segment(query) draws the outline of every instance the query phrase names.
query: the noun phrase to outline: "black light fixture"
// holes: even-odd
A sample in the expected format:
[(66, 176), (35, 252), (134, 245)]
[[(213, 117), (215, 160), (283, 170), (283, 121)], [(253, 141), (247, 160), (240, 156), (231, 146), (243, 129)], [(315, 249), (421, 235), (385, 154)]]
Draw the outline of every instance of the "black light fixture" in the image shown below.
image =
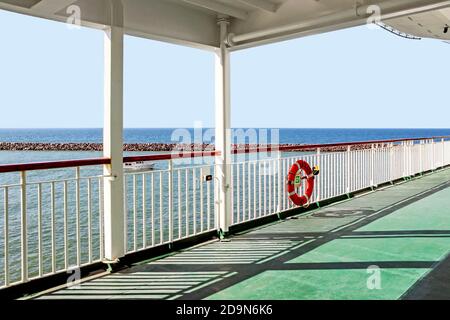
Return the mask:
[(447, 34), (449, 30), (449, 26), (445, 26), (444, 29), (443, 33), (444, 31), (444, 34)]

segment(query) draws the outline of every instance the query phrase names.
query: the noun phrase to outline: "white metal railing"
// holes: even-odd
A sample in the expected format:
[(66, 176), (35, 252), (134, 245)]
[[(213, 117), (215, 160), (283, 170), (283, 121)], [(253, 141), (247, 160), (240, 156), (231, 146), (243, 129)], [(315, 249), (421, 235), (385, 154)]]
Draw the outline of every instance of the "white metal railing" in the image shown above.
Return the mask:
[(168, 160), (166, 169), (155, 170), (146, 172), (132, 173), (125, 174), (125, 225), (126, 235), (125, 240), (127, 252), (129, 253), (173, 242), (217, 229), (214, 211), (215, 180), (206, 181), (206, 176), (212, 176), (214, 171), (214, 165), (205, 165), (185, 167), (174, 167), (174, 160)]
[(311, 204), (373, 187), (403, 178), (407, 178), (425, 171), (433, 170), (450, 164), (450, 141), (441, 140), (437, 142), (431, 139), (416, 143), (412, 142), (376, 144), (367, 149), (353, 149), (349, 146), (346, 151), (324, 153), (318, 148), (317, 153), (260, 160), (239, 162), (232, 165), (232, 206), (233, 210), (232, 225), (279, 213), (294, 208), (287, 196), (286, 187), (286, 179), (291, 165), (300, 159), (304, 160), (312, 166), (319, 165), (320, 173), (316, 180), (315, 189), (311, 200)]
[(2, 181), (8, 183), (0, 185), (0, 192), (1, 232), (0, 247), (2, 251), (0, 255), (0, 287), (6, 287), (62, 272), (101, 261), (103, 257), (103, 210), (102, 206), (103, 190), (103, 175), (91, 175), (92, 169), (82, 171), (80, 167), (75, 167), (70, 169), (60, 170), (49, 170), (38, 172), (21, 171), (17, 173), (4, 174)]
[[(104, 258), (103, 204), (105, 177), (102, 173), (101, 164), (107, 164), (104, 159), (90, 167), (81, 166), (59, 169), (37, 168), (6, 171), (0, 168), (0, 182), (0, 289), (100, 261)], [(239, 159), (231, 164), (231, 224), (235, 225), (289, 210), (294, 208), (287, 195), (285, 179), (292, 164), (300, 158), (320, 168), (311, 202), (315, 203), (399, 179), (405, 178), (450, 164), (450, 141), (444, 140), (427, 139), (414, 141), (374, 143), (365, 147), (340, 145), (340, 150), (330, 151), (329, 146), (317, 146), (307, 152), (278, 152), (275, 156), (249, 160)], [(145, 172), (125, 173), (124, 186), (125, 235), (123, 239), (127, 254), (181, 240), (218, 229), (218, 191), (214, 163), (181, 164), (174, 160), (157, 160), (157, 169)], [(214, 177), (207, 181), (206, 177)]]

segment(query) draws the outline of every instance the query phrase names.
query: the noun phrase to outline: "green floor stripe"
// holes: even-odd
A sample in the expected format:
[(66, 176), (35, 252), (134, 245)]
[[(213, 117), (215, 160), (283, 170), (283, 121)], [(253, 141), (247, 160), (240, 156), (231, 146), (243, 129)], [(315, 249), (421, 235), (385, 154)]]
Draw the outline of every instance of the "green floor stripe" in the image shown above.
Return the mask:
[(412, 237), (406, 238), (389, 238), (376, 237), (378, 238), (362, 239), (358, 238), (334, 240), (321, 246), (316, 249), (294, 259), (287, 263), (307, 263), (352, 262), (366, 262), (407, 261), (417, 262), (424, 261), (439, 261), (450, 249), (450, 238), (432, 238), (424, 237), (416, 238)]
[(398, 299), (420, 278), (426, 273), (429, 269), (384, 269), (380, 271), (380, 289), (370, 289), (368, 285), (372, 285), (371, 276), (366, 270), (349, 270), (309, 270), (277, 271), (268, 271), (233, 286), (209, 297), (208, 300), (320, 300), (385, 300)]
[(364, 227), (357, 230), (358, 231), (399, 231), (422, 230), (450, 230), (450, 189), (446, 189), (437, 193), (418, 201), (395, 212)]

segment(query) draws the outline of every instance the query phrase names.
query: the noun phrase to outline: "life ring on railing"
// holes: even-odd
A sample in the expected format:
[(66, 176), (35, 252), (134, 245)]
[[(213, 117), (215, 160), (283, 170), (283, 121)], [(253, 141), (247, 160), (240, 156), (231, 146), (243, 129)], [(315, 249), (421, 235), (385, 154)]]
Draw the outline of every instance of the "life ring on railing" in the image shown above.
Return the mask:
[[(298, 206), (309, 207), (314, 188), (314, 183), (315, 177), (319, 172), (319, 168), (314, 166), (314, 171), (311, 167), (305, 160), (299, 160), (293, 164), (289, 172), (287, 179), (287, 190), (290, 199), (294, 204)], [(307, 179), (307, 184), (306, 189), (304, 194), (300, 196), (296, 191), (296, 185), (299, 185), (303, 179)], [(304, 172), (305, 176), (301, 176), (302, 171)]]

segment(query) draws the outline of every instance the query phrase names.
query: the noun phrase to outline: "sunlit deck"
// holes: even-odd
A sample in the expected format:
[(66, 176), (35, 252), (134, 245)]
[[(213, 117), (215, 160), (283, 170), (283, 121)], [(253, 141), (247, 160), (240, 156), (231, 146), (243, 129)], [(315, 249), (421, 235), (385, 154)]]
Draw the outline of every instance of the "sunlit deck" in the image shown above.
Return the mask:
[[(267, 130), (232, 130), (232, 57), (235, 52), (268, 44), (368, 24), (381, 24), (396, 35), (449, 40), (450, 0), (382, 0), (362, 4), (355, 0), (329, 1), (265, 0), (196, 0), (74, 1), (34, 0), (30, 1), (0, 0), (0, 9), (103, 31), (103, 152), (99, 158), (0, 164), (0, 296), (12, 299), (33, 293), (29, 298), (48, 299), (379, 299), (450, 297), (448, 267), (438, 263), (445, 260), (450, 246), (450, 220), (447, 216), (450, 200), (450, 136), (396, 138), (392, 140), (358, 141), (281, 147), (277, 130), (271, 131), (269, 143)], [(125, 59), (126, 36), (137, 36), (206, 50), (214, 64), (214, 129), (207, 136), (200, 132), (200, 145), (215, 143), (211, 148), (161, 154), (127, 155), (123, 152), (126, 66)], [(81, 286), (68, 289), (66, 285), (35, 295), (39, 291), (71, 281), (71, 271), (85, 277)], [(303, 203), (317, 209), (306, 212), (292, 202), (292, 185), (305, 194)], [(305, 177), (290, 172), (299, 159), (316, 169), (317, 177), (305, 171)], [(295, 98), (292, 119), (316, 108)], [(156, 165), (141, 172), (124, 170), (128, 165), (153, 161)], [(152, 104), (151, 112), (158, 118), (158, 104)], [(181, 252), (181, 243), (197, 246)], [(363, 112), (370, 107), (354, 98)], [(274, 221), (294, 214), (302, 214), (298, 218)], [(261, 70), (279, 57), (262, 62)], [(169, 93), (179, 94), (172, 82)], [(395, 89), (395, 95), (412, 93)], [(246, 145), (243, 149), (232, 148), (237, 143)], [(377, 98), (388, 101), (389, 97), (380, 94)], [(420, 110), (434, 102), (426, 100)], [(394, 119), (395, 115), (373, 111)], [(276, 100), (272, 110), (278, 113)], [(187, 55), (180, 59), (188, 64)], [(260, 115), (254, 114), (255, 125)], [(111, 267), (115, 273), (104, 272)], [(41, 61), (34, 56), (29, 61)], [(271, 89), (272, 94), (284, 94)]]
[[(112, 274), (104, 274), (73, 288), (55, 289), (32, 298), (45, 299), (407, 299), (448, 298), (450, 294), (450, 282), (442, 280), (449, 277), (449, 269), (445, 267), (450, 245), (450, 221), (448, 217), (450, 201), (450, 168), (438, 171), (327, 206), (296, 217), (274, 223), (234, 236), (227, 242), (215, 241), (149, 261), (139, 263), (128, 269)], [(379, 271), (380, 278), (374, 282), (372, 277)]]

